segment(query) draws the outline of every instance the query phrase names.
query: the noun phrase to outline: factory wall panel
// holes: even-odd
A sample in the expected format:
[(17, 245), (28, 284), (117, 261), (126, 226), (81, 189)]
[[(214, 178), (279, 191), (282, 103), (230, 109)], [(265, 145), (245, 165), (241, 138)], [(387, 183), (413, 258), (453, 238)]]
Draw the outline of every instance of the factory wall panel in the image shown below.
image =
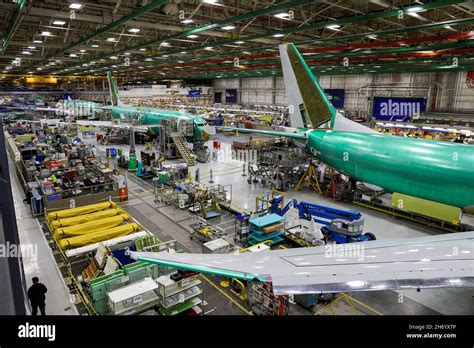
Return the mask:
[(441, 89), (440, 94), (441, 94), (440, 103), (440, 109), (449, 110), (449, 111), (453, 109), (458, 111), (473, 112), (474, 110), (474, 82), (468, 83), (467, 72), (462, 72), (446, 74), (440, 84)]
[[(464, 111), (474, 111), (474, 88), (469, 88), (466, 82), (467, 72), (427, 73), (416, 73), (360, 75), (329, 75), (319, 76), (319, 81), (323, 88), (330, 89), (345, 89), (345, 95), (344, 108), (349, 111), (355, 111), (365, 114), (371, 114), (373, 97), (381, 96), (392, 97), (410, 97), (427, 98), (427, 106), (430, 111), (433, 101), (437, 110)], [(241, 103), (245, 105), (260, 104), (270, 104), (283, 105), (287, 104), (283, 77), (250, 78), (242, 79), (240, 85), (238, 79), (214, 80), (214, 87), (217, 92), (226, 88), (240, 88), (241, 96)], [(432, 99), (438, 85), (439, 92), (435, 100)]]

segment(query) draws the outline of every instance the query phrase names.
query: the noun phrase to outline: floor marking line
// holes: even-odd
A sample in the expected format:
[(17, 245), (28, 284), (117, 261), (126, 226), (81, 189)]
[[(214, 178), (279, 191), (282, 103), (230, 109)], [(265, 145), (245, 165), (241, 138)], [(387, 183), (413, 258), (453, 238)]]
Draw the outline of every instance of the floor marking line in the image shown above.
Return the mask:
[(221, 293), (230, 301), (234, 304), (240, 309), (248, 315), (251, 316), (255, 315), (254, 314), (246, 309), (241, 305), (234, 299), (224, 291), (220, 288), (213, 282), (209, 279), (203, 274), (201, 274), (202, 278), (205, 280), (216, 289)]
[(319, 314), (326, 310), (332, 312), (330, 313), (334, 313), (333, 315), (335, 315), (334, 308), (331, 305), (336, 303), (340, 301), (342, 299), (341, 297), (337, 297), (332, 301), (321, 308), (315, 313), (313, 314), (316, 315), (321, 315)]
[(352, 302), (347, 296), (346, 294), (342, 293), (342, 297), (343, 301), (344, 302), (349, 306), (352, 311), (353, 312), (358, 316), (362, 315), (362, 313), (356, 308)]
[(377, 314), (377, 315), (384, 316), (384, 314), (378, 311), (366, 304), (356, 299), (345, 293), (342, 294), (351, 300), (355, 302), (361, 306)]

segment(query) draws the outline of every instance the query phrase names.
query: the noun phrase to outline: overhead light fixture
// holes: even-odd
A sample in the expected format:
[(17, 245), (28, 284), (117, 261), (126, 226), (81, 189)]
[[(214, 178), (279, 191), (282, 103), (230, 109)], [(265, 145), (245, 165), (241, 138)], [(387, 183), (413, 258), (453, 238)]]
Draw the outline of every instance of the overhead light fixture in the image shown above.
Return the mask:
[(124, 55), (129, 56), (131, 54), (129, 52), (125, 52)]
[(140, 32), (140, 29), (138, 28), (132, 28), (128, 30), (128, 31), (132, 33), (136, 33)]
[(138, 50), (142, 51), (146, 51), (146, 48), (141, 48)]
[(205, 3), (210, 4), (216, 4), (219, 2), (216, 0), (204, 0), (201, 2)]
[(159, 45), (162, 46), (170, 46), (170, 43), (166, 42), (163, 42)]
[(275, 14), (274, 17), (276, 17), (280, 19), (287, 19), (288, 16), (289, 18), (289, 13), (277, 13), (279, 14)]
[(95, 48), (99, 48), (100, 46), (96, 44), (92, 44), (94, 45), (91, 45), (91, 47)]
[(26, 48), (34, 50), (35, 49), (37, 48), (33, 46), (29, 46)]
[(72, 53), (72, 54), (69, 55), (69, 57), (77, 57), (77, 55)]
[(194, 21), (191, 19), (185, 19), (181, 21), (181, 23), (186, 24), (192, 23)]
[(243, 44), (246, 42), (242, 41), (236, 41), (235, 44)]
[(85, 49), (81, 49), (80, 52), (83, 53), (87, 51)]
[(277, 38), (285, 36), (283, 35), (285, 34), (278, 33), (276, 34), (274, 34), (273, 37)]
[(59, 20), (55, 20), (54, 22), (53, 20), (53, 25), (57, 25), (62, 26), (66, 24), (66, 22), (64, 21)]
[(207, 50), (213, 50), (213, 47), (212, 46), (208, 46), (203, 49)]
[(329, 25), (325, 27), (328, 29), (337, 31), (340, 27), (340, 25), (334, 24), (333, 25)]
[(116, 42), (116, 38), (110, 37), (106, 39), (106, 41), (111, 42)]
[(83, 5), (78, 3), (73, 3), (71, 4), (70, 4), (69, 8), (74, 9), (81, 9)]
[(236, 27), (232, 25), (230, 25), (222, 27), (223, 30), (232, 30), (236, 29)]
[(422, 6), (413, 6), (415, 7), (408, 8), (407, 11), (409, 13), (413, 13), (422, 12), (424, 10)]
[(39, 35), (46, 36), (52, 36), (52, 33), (48, 31), (44, 31)]
[(188, 52), (184, 51), (179, 52), (182, 54), (186, 54)]
[(40, 40), (33, 40), (33, 43), (42, 43), (42, 41)]
[(188, 35), (187, 38), (194, 39), (200, 37), (197, 35), (191, 34), (193, 35)]
[(41, 71), (43, 69), (39, 67), (39, 68), (36, 69), (39, 71)]
[(116, 56), (111, 56), (110, 59), (111, 59), (115, 60), (119, 58)]
[(22, 51), (22, 54), (27, 55), (31, 55), (31, 52), (29, 51)]
[(371, 34), (366, 36), (371, 39), (374, 39), (378, 36), (375, 34)]

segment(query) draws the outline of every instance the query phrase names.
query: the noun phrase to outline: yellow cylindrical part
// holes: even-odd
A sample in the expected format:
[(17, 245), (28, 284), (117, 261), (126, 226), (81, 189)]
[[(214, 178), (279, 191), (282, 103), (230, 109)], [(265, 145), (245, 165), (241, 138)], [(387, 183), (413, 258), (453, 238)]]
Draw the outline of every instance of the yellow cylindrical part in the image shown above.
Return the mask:
[(116, 202), (107, 202), (94, 204), (76, 208), (61, 210), (56, 212), (52, 212), (47, 214), (47, 219), (50, 221), (58, 219), (71, 217), (75, 216), (94, 212), (110, 208), (116, 208)]
[(59, 247), (63, 250), (67, 249), (71, 247), (78, 247), (100, 242), (114, 238), (124, 236), (134, 232), (140, 231), (139, 225), (135, 223), (131, 223), (126, 225), (120, 226), (105, 230), (72, 237), (63, 239), (58, 241)]
[(81, 235), (90, 233), (117, 226), (123, 223), (123, 222), (130, 221), (130, 217), (126, 214), (123, 214), (103, 219), (99, 221), (93, 221), (66, 227), (61, 228), (57, 228), (54, 232), (54, 238), (59, 239), (65, 236), (70, 236)]
[(125, 212), (119, 208), (115, 208), (113, 209), (109, 209), (102, 211), (97, 212), (78, 216), (74, 217), (60, 219), (52, 221), (50, 225), (51, 229), (54, 230), (60, 227), (63, 227), (75, 225), (110, 217), (122, 214)]
[(97, 221), (92, 221), (77, 225), (58, 228), (54, 231), (54, 238), (57, 239), (63, 238), (65, 236), (76, 236), (98, 231), (103, 230), (107, 228), (111, 228), (119, 225), (126, 221), (130, 221), (130, 217), (126, 214), (122, 214)]

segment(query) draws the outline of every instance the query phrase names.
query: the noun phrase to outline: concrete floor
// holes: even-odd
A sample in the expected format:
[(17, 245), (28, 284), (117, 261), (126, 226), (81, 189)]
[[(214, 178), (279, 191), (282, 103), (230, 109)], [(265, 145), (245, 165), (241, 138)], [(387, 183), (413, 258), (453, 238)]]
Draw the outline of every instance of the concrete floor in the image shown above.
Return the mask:
[[(333, 310), (337, 314), (361, 315), (390, 314), (406, 315), (411, 314), (451, 314), (470, 315), (474, 314), (473, 291), (468, 289), (435, 289), (418, 292), (409, 290), (397, 291), (364, 292), (348, 294), (349, 298), (341, 298), (328, 308), (322, 305), (307, 311), (296, 305), (291, 306), (290, 314), (312, 314), (331, 315)], [(142, 180), (129, 174), (129, 201), (122, 205), (130, 214), (163, 241), (173, 239), (177, 240), (186, 252), (201, 252), (201, 242), (189, 239), (190, 225), (196, 222), (195, 216), (172, 207), (157, 205), (150, 191), (151, 187)], [(199, 164), (191, 169), (193, 176), (197, 167), (200, 171), (201, 182), (208, 184), (210, 171), (212, 168), (214, 184), (232, 185), (232, 203), (249, 211), (255, 211), (255, 195), (269, 192), (269, 186), (264, 187), (260, 184), (248, 184), (246, 178), (242, 178), (242, 162), (230, 159), (230, 145), (233, 140), (245, 141), (248, 137), (243, 135), (228, 137), (217, 135), (223, 141), (218, 160)], [(319, 195), (305, 187), (300, 192), (286, 191), (285, 199), (295, 198), (299, 201), (308, 201), (345, 209), (359, 209), (365, 216), (365, 231), (374, 233), (378, 239), (400, 239), (439, 234), (440, 232), (418, 224), (358, 206), (333, 201)], [(70, 304), (65, 286), (57, 271), (51, 272), (51, 267), (56, 268), (48, 246), (43, 236), (38, 234), (39, 228), (33, 224), (34, 220), (24, 208), (17, 217), (25, 220), (18, 222), (22, 226), (20, 236), (22, 243), (34, 238), (37, 245), (42, 245), (37, 259), (25, 263), (25, 270), (28, 279), (33, 275), (39, 275), (50, 289), (50, 296), (59, 299), (49, 306), (49, 313), (60, 314), (72, 312)], [(229, 300), (215, 285), (211, 278), (209, 282), (204, 282), (204, 298), (207, 304), (203, 309), (214, 314), (246, 314)], [(23, 197), (18, 188), (14, 189), (14, 196), (20, 209)], [(108, 147), (122, 148), (128, 153), (128, 145), (108, 145)], [(105, 146), (97, 145), (99, 154), (105, 155)], [(136, 145), (138, 157), (143, 145)], [(86, 142), (95, 144), (95, 139), (87, 139)], [(16, 174), (12, 173), (12, 179), (17, 181)], [(23, 223), (30, 223), (29, 228), (24, 227)], [(356, 312), (351, 308), (356, 306)]]
[(46, 296), (46, 315), (72, 315), (77, 314), (76, 308), (72, 304), (69, 296), (69, 292), (56, 264), (49, 245), (42, 231), (38, 220), (32, 216), (30, 205), (23, 202), (25, 195), (17, 176), (13, 162), (9, 159), (9, 166), (15, 210), (18, 232), (21, 245), (34, 246), (37, 251), (36, 255), (28, 253), (22, 255), (25, 276), (28, 283), (28, 287), (32, 285), (31, 279), (36, 275), (48, 290)]

